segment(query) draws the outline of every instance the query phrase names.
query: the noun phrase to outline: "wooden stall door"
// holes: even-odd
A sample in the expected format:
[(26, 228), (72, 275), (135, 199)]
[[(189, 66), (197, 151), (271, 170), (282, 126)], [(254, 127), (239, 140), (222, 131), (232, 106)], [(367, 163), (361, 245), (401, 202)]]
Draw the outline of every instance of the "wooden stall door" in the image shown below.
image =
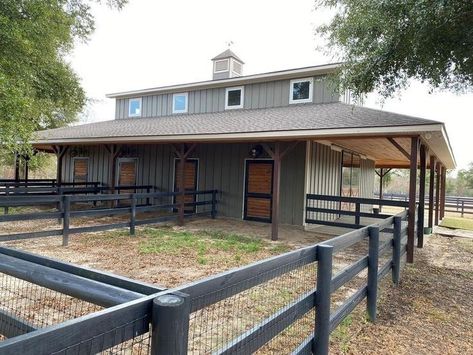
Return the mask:
[[(198, 159), (187, 159), (184, 166), (184, 187), (185, 191), (196, 191), (197, 189)], [(175, 175), (174, 184), (174, 192), (180, 192), (182, 184), (179, 172), (181, 160), (176, 158), (175, 163), (174, 177)], [(196, 195), (184, 195), (184, 203), (191, 203), (196, 201)], [(196, 206), (188, 206), (183, 210), (187, 213), (192, 213), (196, 211)], [(174, 199), (174, 203), (181, 203), (181, 196), (177, 195)], [(177, 209), (174, 210), (177, 211)]]
[(87, 158), (74, 158), (73, 161), (73, 183), (83, 183), (88, 181), (88, 171), (89, 159)]
[(245, 192), (244, 219), (265, 222), (271, 222), (272, 200), (273, 160), (246, 160), (246, 167)]

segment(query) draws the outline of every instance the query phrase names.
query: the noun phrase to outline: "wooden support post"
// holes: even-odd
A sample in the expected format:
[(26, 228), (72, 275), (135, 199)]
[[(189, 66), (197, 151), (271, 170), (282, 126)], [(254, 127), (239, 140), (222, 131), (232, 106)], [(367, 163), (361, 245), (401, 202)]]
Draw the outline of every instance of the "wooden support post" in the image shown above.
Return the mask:
[(184, 182), (185, 168), (185, 164), (190, 154), (196, 146), (196, 144), (192, 144), (187, 150), (185, 144), (181, 144), (178, 150), (174, 145), (172, 148), (179, 160), (178, 169), (177, 173), (182, 186), (178, 186), (180, 199), (178, 210), (178, 223), (180, 226), (184, 225), (185, 198), (185, 187)]
[(20, 165), (19, 156), (18, 152), (15, 152), (15, 182), (17, 182), (18, 183), (20, 179)]
[(409, 191), (409, 199), (408, 222), (408, 232), (407, 255), (407, 263), (413, 263), (414, 257), (415, 232), (416, 212), (416, 196), (417, 174), (417, 159), (418, 141), (418, 137), (411, 137), (410, 171), (409, 178), (410, 178)]
[(331, 289), (332, 269), (333, 247), (325, 245), (319, 245), (317, 248), (317, 280), (315, 300), (315, 311), (316, 315), (315, 324), (315, 332), (313, 354), (328, 354), (329, 349), (330, 327)]
[(400, 274), (401, 252), (401, 237), (402, 217), (394, 217), (393, 230), (393, 261), (392, 276), (392, 280), (395, 285), (398, 285), (400, 280)]
[[(380, 168), (379, 179), (380, 177), (379, 192), (379, 199), (382, 200), (383, 198), (383, 185), (384, 173), (383, 175), (384, 169), (382, 168)], [(382, 205), (379, 205), (379, 212), (382, 212)]]
[(28, 184), (29, 172), (29, 163), (30, 157), (28, 155), (24, 155), (23, 157), (24, 161), (24, 177), (26, 184), (26, 188)]
[(130, 209), (131, 207), (130, 224), (130, 234), (131, 236), (135, 236), (136, 232), (135, 233), (136, 225), (136, 211), (137, 199), (135, 194), (132, 194), (131, 200), (131, 204)]
[(169, 354), (184, 355), (188, 353), (188, 342), (189, 322), (191, 307), (190, 299), (186, 295), (169, 294), (156, 297), (153, 301), (152, 316), (151, 355), (165, 355)]
[(432, 156), (430, 156), (430, 164), (429, 185), (429, 205), (428, 220), (428, 224), (429, 228), (433, 228), (434, 205), (434, 196), (435, 174), (435, 158), (432, 154)]
[(289, 145), (281, 152), (281, 147), (279, 142), (274, 143), (274, 149), (271, 149), (267, 144), (263, 144), (263, 147), (267, 153), (273, 160), (273, 169), (272, 200), (271, 223), (271, 239), (275, 241), (278, 240), (279, 217), (280, 205), (280, 186), (281, 166), (281, 162), (284, 156), (296, 146), (299, 142), (294, 142)]
[(371, 322), (376, 322), (377, 304), (378, 273), (379, 245), (379, 227), (369, 227), (369, 240), (368, 263), (368, 269), (367, 292), (367, 311)]
[(444, 219), (445, 214), (445, 210), (446, 190), (446, 167), (442, 165), (441, 174), (441, 183), (440, 202), (440, 220)]
[(422, 249), (423, 245), (424, 230), (425, 198), (425, 193), (426, 171), (426, 149), (425, 145), (421, 144), (420, 149), (420, 171), (419, 194), (418, 222), (417, 229), (417, 247)]
[(69, 147), (67, 146), (56, 146), (55, 150), (57, 157), (57, 172), (56, 183), (57, 187), (60, 187), (62, 182), (62, 174), (63, 158), (67, 151)]
[(441, 178), (441, 167), (440, 162), (437, 162), (436, 167), (436, 184), (435, 203), (436, 204), (435, 211), (435, 225), (436, 227), (439, 223), (440, 199), (440, 185), (441, 181), (440, 176)]
[(280, 186), (281, 168), (281, 164), (280, 143), (275, 143), (273, 160), (274, 160), (273, 174), (272, 201), (271, 229), (271, 239), (274, 241), (278, 240), (279, 215), (280, 207)]

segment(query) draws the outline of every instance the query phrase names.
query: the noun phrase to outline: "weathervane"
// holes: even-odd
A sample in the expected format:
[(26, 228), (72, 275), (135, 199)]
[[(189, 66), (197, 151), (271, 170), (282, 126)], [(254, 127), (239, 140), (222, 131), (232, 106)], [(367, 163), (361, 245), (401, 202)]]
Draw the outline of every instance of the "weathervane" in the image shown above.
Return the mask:
[(227, 41), (226, 44), (230, 49), (231, 47), (234, 43), (234, 42), (230, 40), (231, 41)]

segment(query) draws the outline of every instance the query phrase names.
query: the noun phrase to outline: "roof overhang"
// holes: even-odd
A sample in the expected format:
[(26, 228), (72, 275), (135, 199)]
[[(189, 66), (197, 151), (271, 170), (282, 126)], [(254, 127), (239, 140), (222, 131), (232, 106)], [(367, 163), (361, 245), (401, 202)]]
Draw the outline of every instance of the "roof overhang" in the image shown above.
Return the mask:
[(262, 82), (265, 82), (305, 76), (315, 76), (333, 73), (340, 67), (341, 63), (333, 63), (329, 64), (301, 68), (250, 75), (232, 78), (174, 85), (137, 90), (112, 93), (106, 95), (107, 98), (123, 98), (176, 92), (183, 91), (225, 87), (229, 85), (239, 85)]
[(32, 143), (37, 149), (50, 150), (51, 145), (66, 145), (121, 144), (158, 144), (190, 142), (199, 143), (235, 142), (301, 140), (312, 140), (339, 141), (344, 139), (359, 140), (359, 151), (363, 154), (363, 144), (367, 144), (368, 140), (389, 137), (409, 137), (420, 136), (431, 152), (449, 169), (455, 168), (456, 163), (443, 123), (435, 124), (383, 127), (347, 128), (340, 128), (305, 130), (268, 131), (260, 132), (249, 132), (205, 134), (161, 135), (151, 135), (108, 137), (70, 138), (63, 138), (47, 140), (37, 140)]

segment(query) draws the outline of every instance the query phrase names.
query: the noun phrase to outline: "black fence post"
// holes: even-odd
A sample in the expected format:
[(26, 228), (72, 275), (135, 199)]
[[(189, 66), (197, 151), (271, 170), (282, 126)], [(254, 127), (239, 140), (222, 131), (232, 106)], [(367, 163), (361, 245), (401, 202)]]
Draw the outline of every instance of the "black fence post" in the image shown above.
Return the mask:
[(462, 200), (461, 203), (461, 216), (463, 219), (464, 215), (464, 200)]
[(190, 300), (188, 296), (183, 294), (178, 295), (172, 294), (168, 294), (156, 297), (153, 301), (152, 318), (151, 351), (151, 355), (166, 355), (170, 354), (181, 355), (187, 354), (188, 344), (189, 321), (190, 311)]
[(369, 227), (369, 240), (368, 263), (368, 270), (367, 293), (367, 309), (369, 317), (372, 322), (376, 321), (377, 298), (378, 276), (378, 264), (379, 242), (379, 227)]
[(401, 237), (402, 217), (394, 217), (393, 234), (393, 261), (392, 276), (392, 280), (395, 285), (398, 285), (400, 280), (401, 245)]
[(131, 197), (131, 207), (130, 226), (130, 234), (131, 236), (135, 236), (136, 218), (136, 211), (137, 199), (135, 194), (132, 194)]
[[(5, 196), (9, 197), (8, 196), (9, 194), (9, 187), (8, 182), (5, 186)], [(9, 208), (7, 204), (5, 207), (4, 205), (4, 213), (6, 216), (9, 212)]]
[(315, 322), (314, 353), (317, 354), (328, 354), (329, 348), (330, 326), (330, 314), (331, 292), (332, 267), (333, 247), (326, 245), (319, 245), (317, 248), (317, 280), (315, 302), (315, 309), (316, 317)]
[(355, 213), (356, 211), (355, 219), (355, 223), (356, 225), (360, 225), (361, 223), (360, 215), (361, 209), (361, 204), (358, 202), (356, 202), (355, 205)]
[(64, 196), (63, 197), (63, 241), (62, 246), (67, 246), (68, 245), (69, 237), (70, 215), (70, 201), (71, 197), (72, 196), (66, 195)]
[(216, 205), (216, 197), (217, 191), (213, 189), (212, 194), (211, 217), (213, 219), (215, 219), (217, 214)]

